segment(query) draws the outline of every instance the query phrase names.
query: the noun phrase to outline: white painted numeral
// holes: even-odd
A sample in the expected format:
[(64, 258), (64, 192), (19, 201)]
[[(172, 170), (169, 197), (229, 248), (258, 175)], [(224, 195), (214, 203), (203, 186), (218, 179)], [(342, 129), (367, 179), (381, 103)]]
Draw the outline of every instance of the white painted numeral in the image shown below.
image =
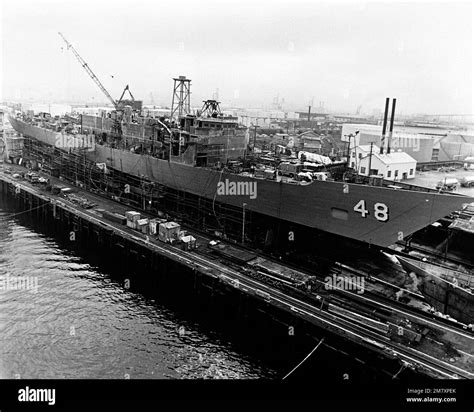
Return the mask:
[(388, 221), (389, 217), (388, 207), (383, 203), (376, 203), (374, 206), (374, 215), (377, 220), (384, 222)]
[(366, 210), (365, 200), (360, 200), (354, 208), (354, 211), (360, 213), (363, 218), (367, 218), (366, 217), (369, 213), (367, 209)]
[[(383, 203), (375, 203), (374, 208), (374, 217), (379, 221), (384, 222), (388, 221), (389, 217), (389, 209), (387, 205)], [(369, 215), (369, 211), (366, 207), (366, 203), (365, 200), (360, 200), (354, 207), (354, 211), (361, 214), (362, 217), (365, 218)]]

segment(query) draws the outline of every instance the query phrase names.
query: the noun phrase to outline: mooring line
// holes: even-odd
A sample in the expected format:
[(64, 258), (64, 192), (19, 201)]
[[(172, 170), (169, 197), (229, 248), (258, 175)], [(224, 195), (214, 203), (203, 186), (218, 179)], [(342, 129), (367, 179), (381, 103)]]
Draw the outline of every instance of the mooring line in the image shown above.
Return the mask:
[(41, 208), (45, 206), (50, 203), (45, 203), (45, 204), (32, 208), (29, 209), (21, 212), (15, 213), (8, 215), (4, 216), (0, 216), (0, 220), (7, 220), (13, 217), (26, 213), (28, 213), (34, 210)]
[(289, 376), (306, 361), (318, 348), (324, 340), (325, 338), (323, 337), (318, 343), (315, 347), (301, 362), (284, 377), (283, 376), (283, 380), (287, 378)]
[(392, 379), (396, 379), (401, 372), (406, 368), (406, 365), (403, 363), (399, 371), (394, 375), (393, 375)]

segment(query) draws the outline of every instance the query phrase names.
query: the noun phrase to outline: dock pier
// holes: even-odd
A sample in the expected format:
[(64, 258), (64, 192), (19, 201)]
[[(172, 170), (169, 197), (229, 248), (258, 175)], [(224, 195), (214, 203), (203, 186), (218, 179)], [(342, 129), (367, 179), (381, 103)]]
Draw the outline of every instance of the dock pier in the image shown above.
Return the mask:
[[(97, 207), (124, 214), (130, 207), (75, 188), (97, 206), (86, 210), (61, 195), (55, 195), (44, 188), (0, 170), (0, 196), (14, 203), (16, 210), (29, 216), (36, 221), (46, 223), (51, 230), (73, 247), (82, 247), (110, 257), (122, 272), (121, 283), (126, 287), (141, 285), (148, 289), (156, 290), (164, 300), (177, 308), (189, 301), (199, 306), (200, 312), (226, 319), (222, 327), (230, 330), (237, 324), (247, 340), (253, 340), (252, 334), (266, 334), (266, 345), (278, 341), (284, 351), (281, 357), (289, 371), (296, 365), (323, 339), (321, 346), (316, 352), (331, 353), (339, 358), (344, 366), (335, 372), (343, 381), (348, 374), (351, 379), (357, 379), (357, 374), (371, 375), (371, 379), (381, 378), (390, 379), (400, 371), (401, 366), (405, 365), (398, 378), (415, 375), (447, 378), (472, 377), (472, 371), (434, 359), (412, 347), (405, 348), (406, 342), (396, 341), (387, 336), (390, 329), (375, 331), (375, 322), (362, 325), (356, 321), (362, 316), (351, 314), (349, 310), (336, 309), (324, 301), (314, 302), (302, 298), (302, 293), (290, 294), (250, 276), (239, 270), (235, 263), (225, 257), (185, 250), (158, 240), (154, 237), (106, 219), (98, 212)], [(457, 331), (444, 325), (444, 329), (472, 342), (472, 334)], [(207, 239), (201, 238), (200, 248), (205, 249)], [(68, 182), (57, 180), (55, 183), (71, 186)], [(327, 362), (320, 353), (317, 362)], [(356, 364), (365, 365), (357, 371)]]

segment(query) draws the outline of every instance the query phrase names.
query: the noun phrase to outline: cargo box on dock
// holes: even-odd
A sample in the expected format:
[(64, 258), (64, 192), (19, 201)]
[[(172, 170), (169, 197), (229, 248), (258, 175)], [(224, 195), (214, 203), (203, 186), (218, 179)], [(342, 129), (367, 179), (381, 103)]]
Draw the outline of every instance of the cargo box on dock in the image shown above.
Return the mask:
[(149, 220), (149, 233), (152, 235), (157, 235), (158, 233), (158, 227), (160, 223), (162, 223), (161, 219), (154, 218)]
[(148, 234), (149, 224), (149, 220), (146, 218), (142, 219), (141, 219), (136, 222), (136, 229), (140, 231), (145, 234)]
[(103, 212), (102, 210), (102, 216), (106, 219), (110, 221), (124, 225), (126, 224), (126, 217), (117, 213), (112, 213), (108, 211), (104, 210)]
[(181, 238), (183, 251), (184, 250), (187, 250), (185, 251), (191, 250), (196, 248), (196, 240), (193, 236), (189, 235), (188, 235)]
[(179, 230), (180, 232), (180, 226), (178, 223), (174, 222), (168, 222), (164, 223), (159, 224), (159, 240), (165, 242), (170, 242), (178, 240)]
[(139, 212), (133, 211), (127, 211), (125, 214), (127, 221), (129, 221), (135, 223), (141, 218), (141, 214)]

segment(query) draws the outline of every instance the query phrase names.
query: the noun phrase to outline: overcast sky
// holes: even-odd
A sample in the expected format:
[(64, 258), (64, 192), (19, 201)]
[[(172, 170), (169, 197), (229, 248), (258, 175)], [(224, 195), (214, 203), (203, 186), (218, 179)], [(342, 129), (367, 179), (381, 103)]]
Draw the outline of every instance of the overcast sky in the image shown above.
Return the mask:
[(170, 105), (172, 93), (172, 76), (185, 75), (192, 80), (192, 104), (197, 107), (204, 98), (212, 98), (217, 88), (222, 103), (244, 106), (268, 107), (278, 94), (290, 108), (305, 109), (312, 98), (316, 107), (322, 100), (328, 109), (355, 112), (359, 105), (369, 114), (374, 108), (383, 109), (384, 97), (398, 97), (397, 109), (403, 113), (417, 112), (434, 113), (473, 113), (473, 2), (414, 3), (386, 2), (325, 3), (313, 1), (178, 1), (34, 0), (1, 0), (2, 99), (33, 98), (54, 101), (65, 99), (105, 101), (104, 97), (73, 56), (56, 32), (61, 31), (87, 62), (114, 98), (118, 98), (124, 86), (128, 83), (136, 99)]

